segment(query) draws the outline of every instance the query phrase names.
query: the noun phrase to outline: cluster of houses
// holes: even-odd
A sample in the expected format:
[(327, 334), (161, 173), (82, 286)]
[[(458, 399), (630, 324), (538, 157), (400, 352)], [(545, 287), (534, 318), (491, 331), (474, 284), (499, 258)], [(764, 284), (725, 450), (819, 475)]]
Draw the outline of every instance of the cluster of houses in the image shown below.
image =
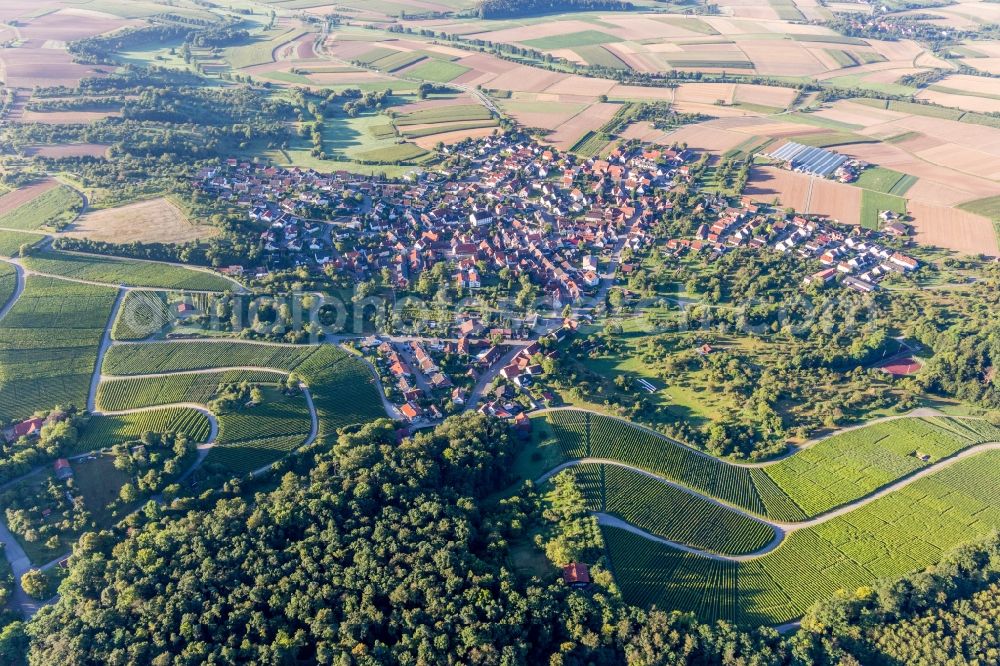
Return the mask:
[[(230, 160), (223, 166), (201, 170), (197, 184), (203, 191), (245, 207), (249, 217), (260, 224), (264, 257), (280, 256), (287, 263), (326, 268), (359, 281), (388, 275), (392, 286), (405, 292), (427, 271), (445, 261), (451, 288), (471, 291), (490, 285), (505, 268), (514, 280), (525, 274), (556, 307), (595, 292), (601, 283), (601, 268), (615, 251), (627, 245), (636, 250), (653, 242), (649, 230), (674, 205), (665, 195), (675, 184), (688, 180), (687, 164), (695, 155), (689, 150), (635, 148), (618, 150), (604, 159), (581, 159), (546, 148), (514, 133), (451, 147), (451, 154), (462, 158), (462, 169), (421, 174), (406, 184), (341, 172), (324, 175), (309, 169), (283, 169)], [(335, 224), (333, 238), (328, 239), (329, 227)]]
[(725, 207), (718, 211), (718, 219), (712, 224), (701, 224), (694, 239), (670, 239), (665, 247), (676, 254), (688, 252), (709, 252), (717, 255), (736, 247), (747, 247), (760, 250), (768, 249), (816, 261), (825, 268), (803, 279), (805, 284), (831, 283), (839, 276), (842, 285), (860, 292), (876, 291), (879, 282), (892, 273), (906, 273), (920, 268), (920, 261), (887, 246), (885, 240), (890, 237), (906, 238), (910, 228), (888, 212), (882, 214), (885, 225), (881, 233), (857, 227), (847, 231), (819, 220), (798, 215), (776, 215), (748, 197), (742, 197), (741, 207)]

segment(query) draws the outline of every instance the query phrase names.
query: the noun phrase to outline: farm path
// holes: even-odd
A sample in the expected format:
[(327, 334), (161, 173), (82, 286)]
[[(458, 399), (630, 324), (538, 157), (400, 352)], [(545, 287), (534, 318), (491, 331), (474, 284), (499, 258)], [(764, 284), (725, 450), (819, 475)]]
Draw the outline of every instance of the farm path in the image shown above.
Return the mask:
[(755, 552), (738, 556), (721, 555), (679, 544), (657, 536), (609, 514), (597, 513), (600, 523), (622, 528), (648, 539), (710, 558), (731, 561), (747, 561), (759, 558), (774, 550), (784, 542), (784, 537), (795, 531), (815, 527), (867, 505), (889, 494), (900, 490), (925, 477), (939, 472), (964, 459), (992, 450), (1000, 450), (1000, 442), (989, 442), (970, 447), (919, 470), (860, 498), (805, 521), (785, 522), (762, 519), (716, 499), (662, 478), (639, 468), (614, 461), (587, 458), (562, 464), (538, 479), (539, 483), (561, 470), (578, 464), (593, 463), (613, 464), (636, 472), (709, 501), (765, 523), (775, 530), (776, 536), (770, 543)]
[(25, 280), (24, 269), (16, 263), (10, 262), (15, 271), (15, 289), (11, 296), (0, 310), (0, 320), (2, 320), (17, 302), (24, 290), (25, 286)]
[[(800, 445), (789, 445), (784, 453), (762, 462), (739, 462), (717, 457), (666, 436), (652, 428), (617, 416), (582, 407), (568, 406), (559, 406), (532, 411), (530, 415), (535, 416), (557, 411), (566, 411), (570, 410), (588, 412), (596, 415), (609, 417), (628, 424), (642, 430), (676, 446), (684, 448), (697, 455), (726, 463), (737, 467), (758, 468), (766, 467), (777, 463), (834, 436), (881, 423), (907, 418), (945, 416), (939, 410), (926, 407), (914, 409), (904, 414), (885, 416), (835, 430), (829, 433), (807, 441)], [(974, 419), (977, 417), (955, 416), (949, 416), (949, 418), (963, 419), (964, 418)]]

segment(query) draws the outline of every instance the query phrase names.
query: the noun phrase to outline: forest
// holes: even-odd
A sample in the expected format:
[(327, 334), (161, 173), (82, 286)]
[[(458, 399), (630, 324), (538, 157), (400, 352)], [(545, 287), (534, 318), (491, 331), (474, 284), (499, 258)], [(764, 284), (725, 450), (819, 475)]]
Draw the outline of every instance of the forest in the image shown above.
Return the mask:
[(508, 0), (484, 0), (479, 4), (478, 11), (479, 18), (486, 19), (497, 19), (553, 13), (585, 11), (629, 11), (635, 8), (632, 2), (617, 0), (530, 0), (526, 1)]

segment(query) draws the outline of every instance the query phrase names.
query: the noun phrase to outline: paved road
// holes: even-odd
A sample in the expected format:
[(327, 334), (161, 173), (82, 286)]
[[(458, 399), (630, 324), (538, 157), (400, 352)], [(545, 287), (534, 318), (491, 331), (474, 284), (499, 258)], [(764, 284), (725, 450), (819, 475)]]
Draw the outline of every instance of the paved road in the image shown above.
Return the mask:
[(24, 268), (14, 262), (8, 262), (13, 265), (15, 272), (15, 289), (8, 301), (4, 305), (0, 311), (0, 320), (2, 320), (19, 299), (24, 290), (25, 284)]
[(519, 345), (510, 350), (488, 369), (482, 373), (471, 391), (466, 403), (466, 409), (470, 411), (475, 410), (485, 391), (487, 386), (498, 376), (502, 369), (513, 361), (514, 357), (518, 355), (524, 345)]

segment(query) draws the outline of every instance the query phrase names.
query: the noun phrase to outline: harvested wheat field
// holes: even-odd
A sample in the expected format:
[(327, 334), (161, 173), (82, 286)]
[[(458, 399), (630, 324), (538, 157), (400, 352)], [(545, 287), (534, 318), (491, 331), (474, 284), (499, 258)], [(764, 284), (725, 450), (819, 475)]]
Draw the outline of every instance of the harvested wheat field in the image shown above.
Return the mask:
[(812, 214), (823, 215), (844, 224), (856, 225), (861, 223), (860, 213), (862, 192), (861, 188), (836, 182), (831, 180), (814, 178), (808, 203), (808, 208), (804, 211)]
[(141, 21), (127, 20), (108, 14), (93, 11), (65, 8), (36, 18), (32, 18), (19, 28), (23, 39), (43, 42), (47, 40), (73, 41), (115, 30), (127, 26), (140, 25)]
[(181, 243), (210, 237), (219, 233), (217, 228), (191, 224), (179, 208), (164, 198), (157, 198), (125, 206), (88, 212), (79, 218), (69, 230), (59, 234), (63, 236), (120, 243), (140, 242)]
[(684, 126), (665, 134), (666, 142), (671, 143), (685, 143), (691, 149), (702, 152), (722, 153), (747, 140), (747, 135), (740, 133), (720, 128), (712, 122)]
[(598, 103), (571, 118), (556, 128), (545, 140), (560, 149), (567, 149), (574, 145), (586, 133), (597, 129), (610, 120), (621, 107), (619, 104), (605, 103)]
[(910, 200), (908, 207), (918, 242), (950, 249), (965, 254), (984, 254), (992, 256), (1000, 256), (996, 231), (991, 220), (959, 209), (934, 205)]
[(25, 111), (22, 117), (22, 122), (50, 124), (89, 124), (110, 117), (121, 117), (121, 111), (55, 111), (47, 112)]
[(0, 215), (4, 215), (59, 185), (59, 183), (51, 179), (47, 179), (31, 185), (10, 192), (0, 197)]
[(622, 139), (629, 140), (638, 140), (644, 142), (662, 145), (670, 145), (672, 141), (669, 134), (662, 130), (656, 129), (650, 122), (644, 121), (631, 123), (620, 135)]
[(0, 58), (3, 62), (5, 74), (5, 84), (10, 87), (31, 88), (38, 86), (51, 86), (62, 85), (70, 87), (77, 87), (81, 78), (105, 75), (112, 68), (74, 63), (66, 51), (58, 49), (20, 47), (0, 50)]
[(440, 142), (446, 145), (457, 143), (467, 138), (474, 139), (486, 137), (497, 131), (498, 127), (485, 127), (463, 130), (456, 130), (413, 139), (412, 142), (421, 147), (428, 150), (432, 150)]
[(84, 143), (79, 143), (75, 144), (62, 144), (31, 146), (25, 149), (25, 155), (33, 157), (53, 158), (76, 157), (104, 157), (109, 147), (107, 144)]
[[(981, 113), (995, 113), (1000, 112), (1000, 99), (983, 97), (979, 97), (972, 94), (956, 94), (934, 90), (922, 90), (915, 97), (936, 104)], [(997, 89), (1000, 90), (1000, 84), (997, 84)]]
[(744, 194), (759, 202), (768, 203), (778, 200), (782, 207), (790, 207), (798, 211), (805, 211), (809, 201), (809, 176), (770, 166), (752, 167)]
[(789, 106), (795, 99), (798, 93), (794, 89), (770, 86), (743, 84), (737, 84), (735, 94), (735, 101), (739, 103), (746, 103), (783, 108)]
[[(958, 172), (944, 166), (930, 163), (907, 152), (903, 148), (907, 142), (897, 145), (882, 143), (844, 145), (837, 148), (837, 152), (858, 159), (916, 176), (920, 179), (907, 193), (907, 197), (934, 204), (949, 205), (957, 202), (996, 195), (999, 186), (995, 182), (972, 175)], [(923, 143), (922, 137), (917, 137), (916, 141)]]

